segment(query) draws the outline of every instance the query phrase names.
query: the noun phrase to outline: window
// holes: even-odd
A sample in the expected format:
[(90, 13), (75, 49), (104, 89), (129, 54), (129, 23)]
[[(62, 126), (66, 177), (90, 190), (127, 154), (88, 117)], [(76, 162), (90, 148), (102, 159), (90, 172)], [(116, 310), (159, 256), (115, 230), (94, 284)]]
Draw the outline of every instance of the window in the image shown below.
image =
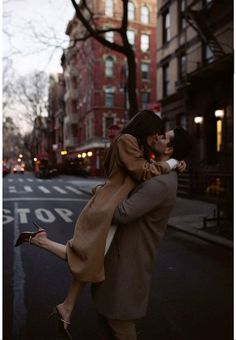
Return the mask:
[(114, 15), (114, 1), (112, 0), (106, 0), (105, 5), (105, 15), (111, 17), (115, 16)]
[(134, 20), (135, 18), (135, 7), (133, 3), (134, 2), (130, 2), (129, 0), (128, 5), (128, 20)]
[(127, 30), (127, 36), (129, 43), (129, 44), (133, 46), (135, 43), (135, 32), (130, 30)]
[(109, 127), (113, 125), (114, 121), (114, 118), (112, 117), (106, 117), (105, 120), (105, 130), (107, 131)]
[(170, 16), (169, 11), (166, 11), (163, 15), (163, 44), (169, 41), (170, 39)]
[(179, 59), (179, 75), (180, 79), (184, 77), (186, 75), (187, 71), (187, 59), (185, 54), (182, 54)]
[(185, 17), (186, 9), (186, 0), (181, 0), (179, 4), (180, 8), (179, 6), (179, 26), (180, 30), (183, 30), (186, 26), (186, 21)]
[(182, 113), (180, 114), (175, 118), (177, 118), (176, 121), (177, 125), (178, 125), (185, 129), (186, 131), (187, 129), (187, 119), (185, 114)]
[(144, 53), (145, 52), (149, 50), (149, 35), (145, 34), (141, 34), (141, 49)]
[(141, 63), (141, 78), (144, 79), (149, 79), (149, 69), (150, 65), (147, 63)]
[(149, 10), (147, 6), (143, 5), (141, 8), (141, 23), (146, 24), (148, 24), (150, 19), (149, 18)]
[(167, 64), (163, 66), (163, 97), (168, 96), (169, 94), (169, 64)]
[(150, 101), (150, 93), (148, 92), (142, 92), (141, 95), (141, 105), (142, 109), (148, 108), (147, 107), (147, 106)]
[(110, 42), (114, 42), (114, 32), (110, 31), (112, 32), (106, 32), (105, 35), (106, 40), (108, 40)]
[(204, 48), (204, 61), (209, 64), (210, 62), (211, 64), (214, 60), (214, 55), (212, 51), (209, 46), (205, 45)]
[(105, 91), (105, 107), (113, 107), (114, 105), (114, 89), (112, 88), (106, 88)]
[(112, 57), (107, 57), (105, 61), (105, 76), (108, 77), (113, 77), (114, 73), (114, 61)]

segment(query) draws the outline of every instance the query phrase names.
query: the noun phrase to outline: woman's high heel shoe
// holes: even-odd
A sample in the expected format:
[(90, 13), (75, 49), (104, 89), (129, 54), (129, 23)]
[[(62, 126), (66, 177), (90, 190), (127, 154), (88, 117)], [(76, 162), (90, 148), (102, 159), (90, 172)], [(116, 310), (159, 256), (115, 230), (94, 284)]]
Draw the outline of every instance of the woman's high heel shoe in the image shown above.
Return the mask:
[(44, 229), (35, 222), (32, 223), (37, 227), (35, 228), (39, 229), (35, 232), (28, 232), (30, 231), (23, 232), (20, 234), (15, 244), (15, 248), (16, 247), (20, 245), (25, 242), (27, 242), (31, 243), (32, 238), (33, 238), (38, 234), (42, 232), (45, 232), (45, 229)]
[(67, 325), (71, 325), (70, 322), (64, 320), (62, 316), (59, 312), (57, 308), (55, 306), (52, 312), (49, 317), (50, 318), (54, 316), (56, 317), (58, 321), (58, 325), (60, 332), (66, 336), (68, 338), (66, 339), (72, 340), (72, 337), (70, 333), (67, 328), (64, 327), (65, 323)]

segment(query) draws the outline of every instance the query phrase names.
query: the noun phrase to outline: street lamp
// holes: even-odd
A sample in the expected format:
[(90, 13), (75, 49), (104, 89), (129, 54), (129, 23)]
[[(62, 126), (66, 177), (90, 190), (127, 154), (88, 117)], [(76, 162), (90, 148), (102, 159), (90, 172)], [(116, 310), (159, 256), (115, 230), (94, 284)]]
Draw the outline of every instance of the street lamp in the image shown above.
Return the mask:
[(215, 112), (214, 113), (217, 120), (216, 123), (216, 127), (217, 143), (217, 151), (219, 152), (221, 150), (222, 140), (222, 122), (224, 115), (224, 110), (220, 109), (219, 110), (215, 110)]
[(203, 117), (199, 115), (198, 114), (195, 118), (194, 116), (194, 121), (196, 125), (196, 135), (197, 139), (200, 139), (200, 125), (201, 125), (203, 121)]

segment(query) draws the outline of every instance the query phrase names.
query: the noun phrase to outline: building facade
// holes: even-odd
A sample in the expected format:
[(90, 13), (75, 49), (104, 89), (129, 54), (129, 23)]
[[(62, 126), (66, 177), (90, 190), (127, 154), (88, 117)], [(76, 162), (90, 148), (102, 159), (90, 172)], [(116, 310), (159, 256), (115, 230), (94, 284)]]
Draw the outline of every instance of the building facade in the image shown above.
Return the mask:
[[(63, 56), (63, 64), (65, 83), (65, 106), (64, 129), (64, 146), (68, 152), (64, 159), (78, 162), (85, 164), (91, 175), (103, 176), (103, 163), (110, 141), (109, 136), (122, 127), (127, 119), (128, 104), (126, 87), (127, 69), (125, 57), (121, 54), (102, 45), (93, 38), (75, 42), (77, 38), (84, 34), (84, 28), (75, 16), (68, 24), (66, 33), (70, 38), (70, 44)], [(156, 0), (147, 1), (129, 1), (128, 16), (129, 21), (128, 32), (128, 39), (135, 52), (137, 69), (137, 93), (139, 109), (146, 108), (149, 103), (156, 103)], [(96, 22), (98, 27), (106, 28), (119, 26), (122, 12), (121, 1), (107, 0), (102, 2), (94, 1), (89, 2), (92, 10), (96, 15)], [(112, 42), (119, 42), (120, 36), (114, 32), (108, 32), (105, 37)]]
[(233, 124), (233, 3), (229, 0), (175, 0), (169, 1), (163, 0), (158, 2), (157, 39), (158, 43), (157, 54), (157, 79), (158, 87), (157, 98), (161, 105), (162, 116), (168, 129), (178, 125), (185, 127), (192, 135), (195, 141), (195, 152), (191, 163), (192, 167), (190, 177), (185, 190), (205, 198), (214, 197), (220, 202), (220, 198), (231, 200), (232, 196)]

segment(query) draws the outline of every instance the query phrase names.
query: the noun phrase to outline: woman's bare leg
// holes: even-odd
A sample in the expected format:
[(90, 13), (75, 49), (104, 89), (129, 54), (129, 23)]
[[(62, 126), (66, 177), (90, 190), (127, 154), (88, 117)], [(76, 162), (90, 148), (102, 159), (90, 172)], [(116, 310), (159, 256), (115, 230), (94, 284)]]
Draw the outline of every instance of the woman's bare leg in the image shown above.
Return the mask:
[[(66, 321), (66, 322), (70, 322), (70, 316), (73, 310), (77, 300), (82, 290), (86, 284), (86, 283), (78, 281), (74, 278), (72, 282), (67, 295), (64, 301), (60, 304), (56, 306), (56, 308), (59, 314), (61, 315), (62, 319)], [(67, 324), (65, 323), (64, 322), (64, 326), (65, 330), (67, 328)]]
[(31, 239), (31, 244), (39, 247), (46, 250), (55, 255), (63, 260), (67, 261), (66, 246), (66, 245), (61, 244), (50, 240), (50, 239), (47, 238), (47, 234), (43, 232), (42, 232)]

